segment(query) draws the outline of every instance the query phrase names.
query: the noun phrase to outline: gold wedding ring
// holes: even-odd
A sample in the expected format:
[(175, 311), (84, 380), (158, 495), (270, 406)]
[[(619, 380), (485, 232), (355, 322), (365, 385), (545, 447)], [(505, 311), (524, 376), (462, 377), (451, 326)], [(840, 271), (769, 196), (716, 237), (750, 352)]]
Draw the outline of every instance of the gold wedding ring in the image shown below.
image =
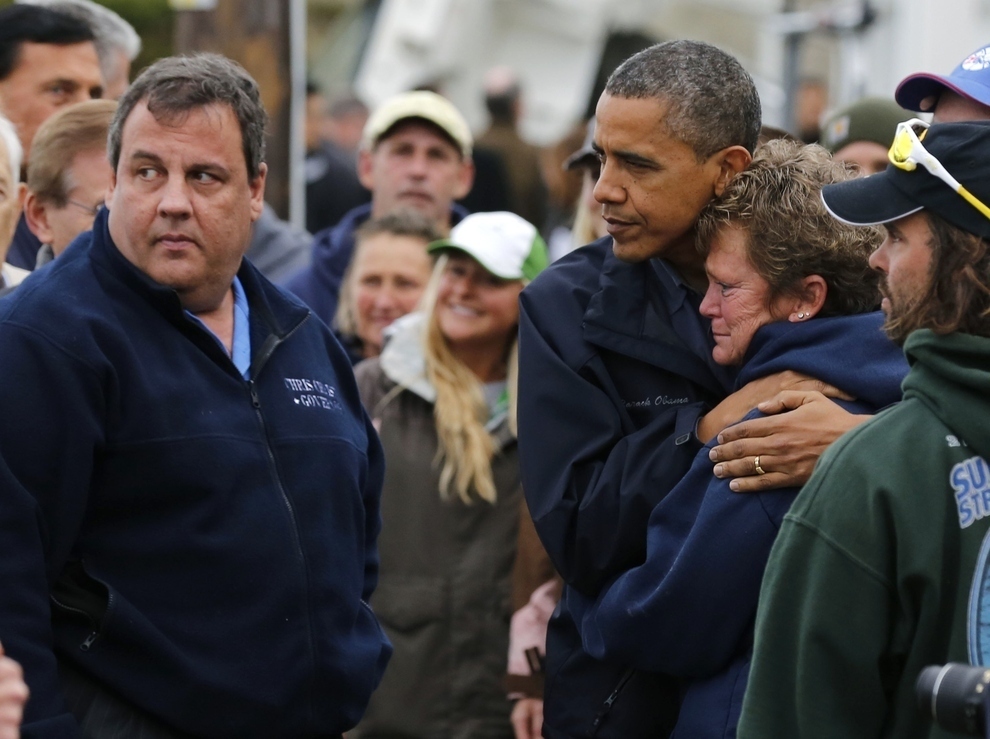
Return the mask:
[(766, 471), (761, 467), (760, 462), (760, 455), (757, 455), (754, 460), (754, 467), (757, 474), (762, 475), (766, 474)]

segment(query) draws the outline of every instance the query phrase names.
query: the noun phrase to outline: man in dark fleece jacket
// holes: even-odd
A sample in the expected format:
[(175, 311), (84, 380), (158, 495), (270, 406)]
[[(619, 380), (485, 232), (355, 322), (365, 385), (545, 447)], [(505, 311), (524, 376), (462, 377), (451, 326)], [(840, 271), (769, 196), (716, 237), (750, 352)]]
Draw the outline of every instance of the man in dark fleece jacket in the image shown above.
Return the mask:
[(326, 327), (242, 258), (263, 205), (265, 115), (256, 84), (239, 66), (217, 55), (162, 59), (142, 73), (122, 99), (110, 129), (108, 153), (114, 171), (107, 204), (87, 234), (0, 304), (0, 400), (6, 420), (0, 427), (0, 629), (6, 653), (22, 664), (31, 692), (24, 723), (25, 737), (338, 737), (357, 723), (392, 651), (366, 602), (376, 584), (383, 453), (359, 401), (349, 361)]
[(312, 263), (285, 283), (286, 287), (301, 299), (328, 325), (332, 325), (337, 308), (341, 284), (354, 250), (354, 233), (366, 220), (404, 209), (414, 209), (429, 218), (443, 235), (468, 212), (454, 203), (470, 191), (474, 176), (472, 157), (473, 140), (467, 122), (449, 101), (430, 91), (413, 91), (390, 98), (372, 113), (365, 127), (358, 159), (358, 173), (361, 183), (373, 193), (371, 203), (350, 210), (338, 224), (318, 233), (314, 237)]
[[(709, 44), (674, 40), (648, 48), (624, 62), (609, 80), (597, 106), (594, 148), (603, 166), (595, 191), (611, 236), (571, 253), (547, 269), (521, 294), (520, 325), (519, 440), (524, 491), (540, 538), (565, 583), (562, 601), (549, 625), (543, 733), (549, 739), (667, 737), (677, 718), (676, 684), (662, 674), (638, 670), (619, 659), (593, 659), (582, 647), (581, 616), (607, 581), (644, 561), (649, 514), (687, 471), (703, 443), (795, 378), (775, 374), (752, 382), (726, 398), (734, 379), (713, 361), (710, 324), (697, 313), (707, 281), (702, 258), (695, 245), (695, 224), (701, 211), (750, 160), (760, 131), (760, 102), (752, 79), (734, 58)], [(840, 414), (839, 426), (854, 418), (820, 394), (794, 393), (804, 406), (785, 415), (806, 431), (788, 432), (784, 452), (765, 452), (761, 468), (773, 487), (802, 485), (822, 448), (842, 432), (831, 419)]]
[(914, 686), (922, 668), (951, 661), (990, 666), (990, 434), (986, 422), (990, 408), (990, 211), (990, 122), (926, 124), (916, 119), (899, 124), (887, 170), (872, 177), (824, 187), (823, 200), (835, 218), (857, 225), (884, 224), (888, 236), (871, 258), (871, 265), (881, 273), (886, 332), (903, 347), (911, 368), (903, 384), (904, 400), (847, 435), (828, 450), (782, 524), (766, 570), (757, 618), (753, 663), (738, 736), (755, 739), (828, 738), (938, 739), (956, 735), (918, 716)]

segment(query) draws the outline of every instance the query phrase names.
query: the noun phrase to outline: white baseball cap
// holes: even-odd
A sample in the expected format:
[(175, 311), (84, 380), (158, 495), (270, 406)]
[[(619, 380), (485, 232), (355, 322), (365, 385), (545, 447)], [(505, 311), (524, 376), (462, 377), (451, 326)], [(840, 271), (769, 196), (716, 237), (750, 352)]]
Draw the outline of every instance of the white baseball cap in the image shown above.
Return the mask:
[(361, 147), (370, 151), (390, 129), (401, 121), (409, 119), (423, 119), (437, 126), (448, 135), (459, 149), (464, 159), (472, 156), (473, 138), (466, 120), (451, 102), (438, 94), (428, 91), (414, 91), (400, 94), (388, 99), (372, 112), (363, 130)]
[(503, 279), (519, 279), (532, 280), (548, 263), (548, 254), (546, 245), (535, 226), (514, 213), (504, 211), (469, 214), (452, 229), (448, 238), (431, 243), (428, 249), (431, 253), (443, 250), (457, 250), (473, 258), (492, 274)]

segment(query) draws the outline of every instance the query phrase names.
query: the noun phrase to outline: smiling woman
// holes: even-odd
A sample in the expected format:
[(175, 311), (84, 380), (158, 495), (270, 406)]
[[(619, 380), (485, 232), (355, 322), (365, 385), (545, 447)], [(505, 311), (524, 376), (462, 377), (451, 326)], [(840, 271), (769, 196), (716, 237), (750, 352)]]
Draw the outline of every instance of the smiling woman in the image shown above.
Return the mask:
[(397, 319), (416, 308), (429, 280), (433, 265), (427, 251), (428, 244), (440, 238), (440, 234), (430, 220), (415, 210), (397, 212), (367, 221), (355, 233), (355, 251), (343, 279), (335, 322), (337, 332), (354, 363), (380, 355), (385, 329)]
[(516, 334), (519, 292), (547, 264), (546, 248), (533, 226), (509, 212), (469, 215), (452, 230), (448, 239), (432, 243), (430, 251), (440, 255), (420, 312), (396, 320), (380, 357), (359, 364), (356, 371), (361, 396), (379, 431), (386, 456), (386, 478), (382, 494), (381, 579), (371, 602), (394, 646), (393, 660), (357, 731), (356, 736), (459, 737), (512, 737), (504, 683), (508, 649), (511, 586), (524, 507), (519, 479), (515, 421)]

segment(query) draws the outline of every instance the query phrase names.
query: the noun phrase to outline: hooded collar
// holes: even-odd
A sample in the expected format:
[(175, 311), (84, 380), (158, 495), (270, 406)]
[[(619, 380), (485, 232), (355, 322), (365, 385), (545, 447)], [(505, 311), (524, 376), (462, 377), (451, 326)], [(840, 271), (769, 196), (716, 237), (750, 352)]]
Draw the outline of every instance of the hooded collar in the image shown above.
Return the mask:
[[(435, 403), (437, 395), (435, 387), (430, 383), (426, 375), (425, 356), (423, 347), (426, 327), (426, 316), (421, 312), (414, 312), (401, 317), (392, 323), (385, 331), (385, 344), (379, 359), (379, 365), (384, 375), (399, 387), (406, 389), (431, 404)], [(513, 439), (508, 427), (506, 409), (489, 419), (485, 429), (493, 435), (500, 449)]]
[(753, 380), (784, 370), (797, 371), (832, 385), (877, 410), (900, 400), (900, 385), (908, 369), (903, 353), (883, 332), (883, 314), (877, 311), (871, 313), (823, 318), (797, 322), (780, 321), (768, 324), (757, 330), (751, 342), (737, 380), (737, 388)]
[(910, 334), (903, 349), (912, 368), (903, 385), (905, 399), (915, 397), (921, 400), (950, 428), (985, 459), (990, 459), (990, 436), (987, 432), (986, 420), (990, 414), (990, 339), (969, 334), (956, 333), (940, 336), (925, 328)]
[(425, 329), (425, 315), (419, 311), (401, 317), (392, 323), (386, 330), (386, 340), (379, 361), (383, 373), (392, 381), (431, 403), (436, 402), (436, 390), (426, 377), (425, 358), (423, 348)]

